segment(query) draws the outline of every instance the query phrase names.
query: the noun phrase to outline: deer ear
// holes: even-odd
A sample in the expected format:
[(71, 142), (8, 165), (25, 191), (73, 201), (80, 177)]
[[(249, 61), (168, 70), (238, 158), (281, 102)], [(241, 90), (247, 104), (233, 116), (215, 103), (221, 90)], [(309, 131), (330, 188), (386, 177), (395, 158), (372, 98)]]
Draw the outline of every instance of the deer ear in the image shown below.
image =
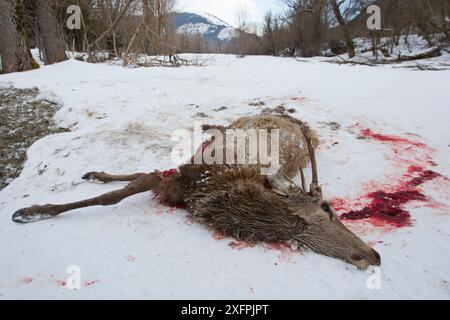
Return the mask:
[(272, 191), (281, 196), (289, 197), (289, 195), (296, 194), (296, 195), (302, 192), (302, 189), (295, 184), (294, 182), (281, 172), (280, 171), (275, 175), (265, 177)]

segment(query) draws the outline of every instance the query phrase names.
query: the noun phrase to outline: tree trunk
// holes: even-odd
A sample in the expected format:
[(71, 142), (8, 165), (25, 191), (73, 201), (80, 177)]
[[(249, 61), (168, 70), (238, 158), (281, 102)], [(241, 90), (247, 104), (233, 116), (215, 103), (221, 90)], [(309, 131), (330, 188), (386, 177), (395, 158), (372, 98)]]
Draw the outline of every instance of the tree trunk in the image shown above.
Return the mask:
[(0, 26), (1, 30), (0, 35), (0, 56), (1, 60), (0, 69), (0, 73), (6, 73), (29, 70), (38, 68), (38, 64), (34, 60), (29, 49), (25, 28), (24, 15), (22, 4), (19, 0), (0, 0)]
[(128, 65), (130, 57), (129, 57), (132, 46), (142, 27), (145, 23), (144, 22), (144, 15), (136, 28), (131, 38), (131, 39), (122, 55), (123, 59), (123, 66), (124, 66)]
[(145, 38), (143, 39), (144, 43), (144, 50), (146, 54), (149, 54), (150, 52), (150, 42), (149, 27), (149, 11), (150, 9), (148, 0), (142, 0), (143, 12), (144, 22), (145, 34)]
[(43, 47), (45, 64), (51, 64), (64, 61), (68, 59), (65, 50), (65, 42), (57, 21), (53, 6), (54, 6), (55, 2), (54, 0), (36, 0), (36, 5), (37, 9), (36, 12), (40, 31), (43, 41)]
[(330, 0), (334, 14), (337, 20), (343, 31), (343, 32), (347, 45), (349, 57), (352, 58), (355, 56), (355, 51), (354, 44), (352, 39), (347, 25), (340, 11), (339, 6), (337, 3), (337, 0)]

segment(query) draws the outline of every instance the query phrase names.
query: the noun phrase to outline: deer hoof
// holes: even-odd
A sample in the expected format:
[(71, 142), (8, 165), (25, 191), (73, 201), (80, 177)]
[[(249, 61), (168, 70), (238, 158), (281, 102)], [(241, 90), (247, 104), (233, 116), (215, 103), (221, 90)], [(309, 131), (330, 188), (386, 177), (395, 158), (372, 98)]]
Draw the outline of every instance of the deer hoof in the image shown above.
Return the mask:
[(56, 216), (56, 214), (48, 211), (49, 210), (43, 210), (44, 207), (35, 206), (33, 207), (21, 209), (15, 212), (12, 217), (12, 220), (17, 223), (28, 223), (35, 222), (52, 218)]
[(100, 180), (100, 173), (96, 172), (88, 172), (82, 176), (82, 179), (85, 180), (92, 182), (103, 182), (101, 178)]

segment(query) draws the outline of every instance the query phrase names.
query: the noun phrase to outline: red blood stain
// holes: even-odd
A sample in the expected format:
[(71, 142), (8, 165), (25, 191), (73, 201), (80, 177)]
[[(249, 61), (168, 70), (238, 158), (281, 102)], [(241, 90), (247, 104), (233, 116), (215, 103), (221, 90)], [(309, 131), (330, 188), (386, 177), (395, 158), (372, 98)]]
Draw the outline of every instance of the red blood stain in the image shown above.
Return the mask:
[(346, 199), (336, 198), (330, 201), (337, 212), (340, 212), (348, 209), (350, 205), (350, 201)]
[(289, 245), (285, 243), (265, 243), (264, 246), (265, 249), (268, 250), (286, 251), (293, 251)]
[[(344, 220), (366, 220), (375, 226), (381, 227), (385, 226), (400, 227), (412, 226), (411, 214), (405, 209), (407, 205), (414, 201), (418, 201), (424, 203), (430, 201), (417, 187), (427, 182), (443, 176), (433, 171), (423, 169), (416, 166), (408, 167), (408, 171), (403, 177), (410, 177), (406, 181), (402, 181), (395, 187), (393, 191), (380, 190), (371, 192), (357, 200), (361, 203), (365, 199), (371, 202), (361, 210), (353, 210), (348, 206), (349, 202), (345, 200), (339, 199), (334, 200), (332, 204), (336, 204), (335, 209), (338, 211), (345, 211), (340, 218)], [(411, 175), (417, 175), (412, 178)]]
[(421, 172), (423, 172), (423, 168), (420, 166), (412, 165), (414, 166), (409, 166), (407, 172), (407, 173), (411, 174)]
[(168, 178), (178, 173), (178, 169), (169, 169), (171, 170), (167, 170), (162, 172), (162, 176), (165, 178)]
[(206, 152), (205, 151), (213, 142), (213, 140), (208, 140), (210, 141), (206, 141), (202, 143), (202, 148), (201, 146), (202, 152)]
[(191, 225), (195, 223), (194, 217), (190, 214), (188, 215), (187, 215), (185, 219), (187, 224), (190, 224)]
[(404, 210), (403, 206), (407, 203), (413, 200), (424, 200), (424, 196), (417, 191), (407, 191), (395, 193), (387, 193), (380, 191), (368, 195), (372, 200), (370, 205), (361, 210), (347, 212), (341, 215), (341, 219), (346, 220), (354, 220), (369, 219), (372, 224), (381, 226), (385, 223), (398, 227), (412, 226), (411, 217), (408, 211)]
[[(262, 243), (262, 247), (266, 251), (272, 250), (278, 252), (278, 261), (274, 264), (278, 266), (278, 262), (289, 260), (293, 256), (298, 253), (303, 254), (303, 251), (299, 250), (295, 250), (291, 248), (291, 246), (286, 243), (278, 243)], [(257, 245), (243, 241), (233, 240), (228, 243), (228, 246), (236, 250), (241, 250), (254, 247)], [(223, 232), (219, 230), (215, 230), (213, 233), (213, 238), (219, 241), (223, 240), (227, 238)]]
[[(303, 250), (296, 250), (286, 243), (279, 242), (281, 243), (263, 243), (262, 246), (265, 251), (275, 251), (278, 253), (277, 257), (278, 261), (274, 264), (276, 265), (282, 261), (287, 261), (291, 259), (294, 255), (299, 254), (303, 254)], [(234, 240), (229, 242), (228, 245), (233, 249), (237, 250), (241, 250), (254, 247), (257, 245), (242, 241), (238, 241)], [(213, 237), (217, 240), (222, 240), (225, 236), (219, 232), (215, 232)]]
[(294, 97), (292, 97), (291, 100), (294, 101), (302, 103), (306, 101), (306, 97), (298, 96)]
[[(342, 220), (365, 220), (378, 227), (397, 228), (412, 226), (412, 218), (410, 213), (406, 210), (406, 206), (413, 202), (427, 203), (431, 207), (431, 201), (423, 194), (419, 188), (425, 183), (440, 178), (448, 182), (448, 178), (444, 177), (438, 173), (424, 168), (429, 165), (436, 166), (436, 163), (432, 159), (433, 150), (421, 142), (391, 135), (386, 135), (373, 132), (371, 129), (364, 129), (358, 124), (352, 127), (358, 129), (360, 136), (386, 144), (392, 148), (394, 165), (397, 168), (405, 168), (406, 172), (398, 178), (391, 181), (390, 185), (383, 184), (383, 186), (374, 188), (365, 195), (359, 198), (354, 202), (344, 199), (335, 199), (332, 202), (337, 212), (343, 212), (341, 216)], [(353, 209), (352, 207), (361, 207), (362, 202), (365, 206), (361, 209)]]
[[(154, 206), (156, 210), (155, 211), (156, 214), (158, 215), (162, 215), (163, 213), (163, 204), (161, 199), (158, 199), (160, 200), (156, 202)], [(155, 196), (156, 198), (156, 195)]]
[(174, 214), (177, 208), (172, 206), (168, 208), (168, 213), (170, 214)]
[(94, 280), (87, 280), (83, 282), (83, 286), (86, 287), (92, 286), (93, 285), (99, 281), (100, 280), (96, 279)]
[(27, 284), (31, 283), (33, 280), (34, 279), (30, 277), (26, 277), (22, 279), (22, 283), (23, 282)]
[(440, 174), (430, 170), (425, 170), (423, 171), (422, 171), (419, 177), (416, 177), (409, 181), (404, 187), (416, 187), (421, 185), (425, 183), (426, 182), (433, 180), (437, 178), (442, 177)]
[(62, 280), (55, 280), (56, 284), (60, 286), (65, 287), (66, 285), (66, 281)]
[[(410, 139), (402, 137), (377, 133), (370, 129), (362, 127), (359, 123), (350, 127), (353, 130), (357, 130), (357, 133), (360, 137), (373, 140), (390, 147), (395, 161), (394, 165), (403, 167), (404, 165), (408, 166), (419, 165), (420, 167), (437, 166), (437, 164), (433, 161), (432, 156), (435, 151), (424, 143), (420, 141)], [(419, 138), (418, 134), (413, 137)]]
[(424, 144), (420, 142), (414, 141), (408, 139), (395, 136), (391, 135), (386, 135), (373, 132), (371, 129), (362, 129), (357, 125), (353, 127), (360, 128), (360, 134), (360, 135), (365, 138), (369, 138), (382, 142), (388, 142), (398, 144), (407, 144), (421, 148), (426, 148), (428, 147)]
[(228, 243), (229, 244), (227, 245), (236, 250), (240, 250), (248, 248), (251, 248), (255, 246), (255, 245), (242, 241), (232, 241)]
[[(262, 246), (267, 250), (273, 250), (278, 252), (277, 258), (279, 262), (284, 261), (288, 261), (296, 255), (299, 254), (303, 255), (303, 250), (301, 249), (296, 249), (292, 248), (289, 244), (285, 243), (266, 243)], [(278, 266), (278, 263), (274, 264)]]
[(213, 237), (216, 240), (224, 240), (226, 238), (225, 234), (221, 231), (216, 230), (215, 232), (214, 230)]

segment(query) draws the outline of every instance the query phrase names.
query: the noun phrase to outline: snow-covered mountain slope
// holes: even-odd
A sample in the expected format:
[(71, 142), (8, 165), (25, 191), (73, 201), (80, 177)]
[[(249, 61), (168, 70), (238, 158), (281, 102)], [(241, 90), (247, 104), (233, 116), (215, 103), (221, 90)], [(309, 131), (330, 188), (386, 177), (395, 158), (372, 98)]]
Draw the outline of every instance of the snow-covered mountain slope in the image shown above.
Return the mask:
[(206, 39), (212, 41), (226, 42), (231, 40), (238, 35), (238, 31), (233, 27), (224, 21), (211, 14), (205, 13), (195, 13), (181, 12), (174, 14), (173, 19), (174, 27), (177, 33), (184, 33), (190, 35), (195, 35), (199, 34)]
[[(210, 65), (203, 67), (158, 68), (124, 68), (116, 65), (86, 63), (72, 60), (31, 71), (0, 76), (1, 86), (36, 87), (51, 100), (56, 99), (63, 106), (55, 116), (56, 122), (72, 131), (44, 137), (30, 147), (22, 174), (0, 193), (0, 299), (17, 298), (101, 299), (105, 298), (182, 299), (347, 299), (450, 298), (450, 188), (449, 107), (448, 90), (450, 71), (422, 71), (394, 66), (367, 67), (331, 64), (320, 59), (294, 59), (250, 56), (240, 59), (232, 55), (206, 55)], [(33, 204), (60, 203), (78, 200), (121, 188), (124, 183), (92, 184), (80, 179), (83, 174), (92, 170), (116, 173), (149, 172), (177, 167), (171, 157), (172, 148), (179, 143), (170, 137), (178, 129), (191, 129), (197, 119), (210, 124), (227, 124), (241, 116), (258, 114), (265, 108), (274, 108), (281, 105), (297, 110), (293, 115), (310, 123), (321, 137), (317, 156), (320, 179), (326, 198), (334, 200), (340, 214), (353, 210), (353, 220), (345, 219), (346, 224), (381, 254), (383, 264), (375, 277), (341, 261), (316, 254), (308, 250), (298, 251), (264, 245), (249, 247), (209, 231), (190, 218), (185, 210), (163, 206), (148, 193), (135, 196), (113, 206), (83, 208), (37, 224), (19, 225), (11, 221), (12, 212)], [(81, 290), (68, 290), (66, 283), (76, 269), (68, 266), (79, 266)], [(388, 210), (386, 216), (371, 216), (375, 207)], [(429, 63), (444, 63), (432, 58)]]

